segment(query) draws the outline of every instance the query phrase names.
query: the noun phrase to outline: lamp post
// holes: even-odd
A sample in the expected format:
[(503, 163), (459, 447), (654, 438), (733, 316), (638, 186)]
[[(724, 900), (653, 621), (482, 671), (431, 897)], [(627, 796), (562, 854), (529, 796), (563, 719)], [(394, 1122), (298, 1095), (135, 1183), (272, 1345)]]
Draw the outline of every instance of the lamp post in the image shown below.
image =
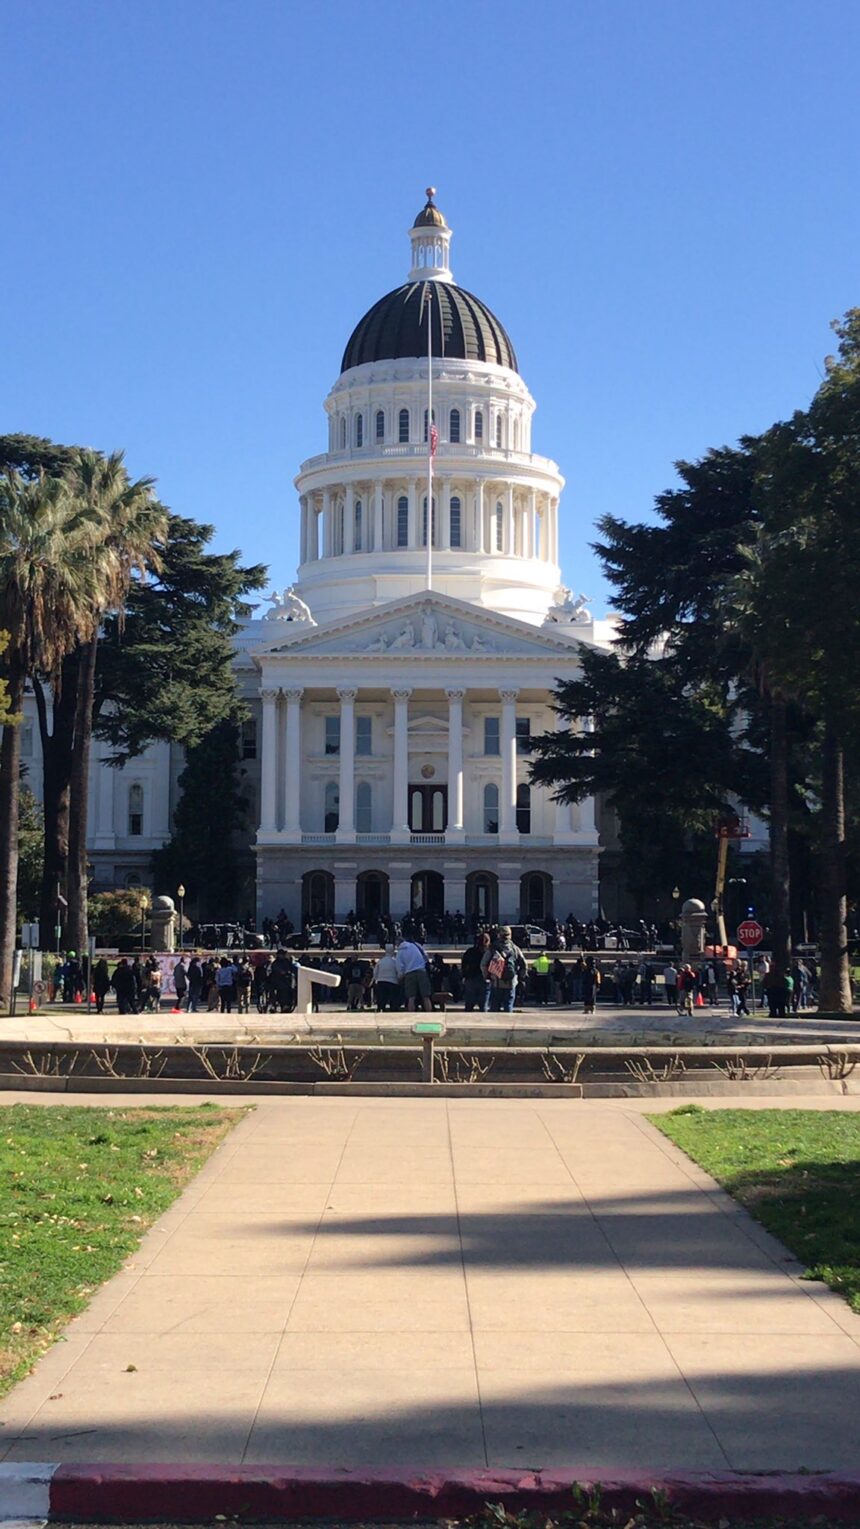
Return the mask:
[(679, 929), (678, 910), (679, 901), (681, 896), (680, 888), (677, 885), (673, 887), (671, 895), (673, 900), (673, 926), (676, 932), (676, 950), (677, 948), (677, 938)]
[(177, 888), (177, 895), (179, 902), (179, 943), (180, 953), (184, 948), (184, 901), (186, 889), (181, 882)]
[(145, 922), (147, 902), (145, 898), (141, 898), (140, 908), (141, 914), (141, 954), (145, 949)]

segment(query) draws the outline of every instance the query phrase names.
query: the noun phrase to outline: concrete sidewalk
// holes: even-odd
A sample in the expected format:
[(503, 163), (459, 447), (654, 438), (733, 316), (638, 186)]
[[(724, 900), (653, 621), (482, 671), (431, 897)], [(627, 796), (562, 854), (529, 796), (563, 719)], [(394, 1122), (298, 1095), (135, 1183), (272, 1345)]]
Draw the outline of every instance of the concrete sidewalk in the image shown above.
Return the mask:
[(268, 1100), (241, 1124), (119, 1275), (0, 1408), (0, 1458), (10, 1461), (182, 1461), (383, 1468), (844, 1469), (856, 1465), (860, 1400), (860, 1320), (822, 1286), (800, 1283), (791, 1257), (648, 1124), (634, 1102), (298, 1099)]

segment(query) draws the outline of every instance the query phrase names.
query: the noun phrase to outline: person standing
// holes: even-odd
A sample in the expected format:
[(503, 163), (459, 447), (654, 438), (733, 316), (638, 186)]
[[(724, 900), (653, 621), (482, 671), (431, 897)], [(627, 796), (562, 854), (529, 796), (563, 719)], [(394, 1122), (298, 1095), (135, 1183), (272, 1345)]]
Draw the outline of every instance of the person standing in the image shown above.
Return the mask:
[(199, 957), (195, 954), (190, 961), (187, 974), (187, 1012), (196, 1013), (201, 1000), (203, 987), (203, 971)]
[(535, 1004), (539, 1006), (548, 1006), (550, 999), (550, 976), (553, 964), (546, 950), (544, 949), (539, 952), (532, 965)]
[(216, 985), (218, 996), (220, 1012), (225, 1013), (231, 1013), (235, 995), (235, 988), (236, 968), (230, 959), (226, 956), (222, 956), (216, 972)]
[(403, 985), (408, 1010), (414, 1012), (419, 1005), (425, 1012), (432, 1009), (430, 977), (427, 968), (427, 959), (423, 946), (415, 940), (403, 938), (400, 943), (396, 952), (395, 961), (398, 977)]
[(93, 973), (93, 990), (96, 1001), (96, 1013), (103, 1014), (105, 998), (111, 984), (111, 979), (107, 961), (103, 956), (95, 965)]
[(597, 994), (601, 979), (601, 974), (595, 963), (594, 958), (589, 956), (584, 963), (581, 975), (581, 988), (583, 1000), (583, 1013), (594, 1013)]
[(485, 1012), (488, 1008), (490, 989), (489, 983), (482, 970), (482, 959), (490, 944), (490, 936), (483, 930), (476, 935), (473, 944), (464, 951), (460, 965), (463, 982), (464, 1011), (469, 1012), (475, 1009)]
[(173, 969), (173, 981), (176, 998), (176, 1006), (180, 1009), (184, 1009), (188, 986), (188, 974), (184, 959), (181, 955)]
[(388, 943), (375, 965), (373, 972), (373, 991), (377, 1012), (394, 1011), (399, 1008), (400, 991), (393, 944)]
[(518, 983), (526, 970), (526, 963), (521, 951), (512, 940), (511, 926), (502, 925), (493, 943), (484, 954), (481, 965), (483, 973), (490, 980), (490, 1012), (513, 1012)]
[(136, 1012), (136, 984), (133, 971), (125, 957), (121, 957), (114, 971), (111, 982), (116, 994), (118, 1010), (120, 1014), (132, 1014)]
[(668, 965), (664, 968), (664, 981), (667, 1006), (677, 1006), (677, 995), (678, 971), (673, 962), (671, 960)]

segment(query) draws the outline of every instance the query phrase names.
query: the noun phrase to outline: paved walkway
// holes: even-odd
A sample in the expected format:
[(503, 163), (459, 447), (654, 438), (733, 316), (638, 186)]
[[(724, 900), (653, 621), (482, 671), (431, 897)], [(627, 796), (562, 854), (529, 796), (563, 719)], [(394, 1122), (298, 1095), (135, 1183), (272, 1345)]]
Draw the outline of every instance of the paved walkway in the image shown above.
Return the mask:
[(634, 1101), (383, 1101), (297, 1098), (265, 1101), (241, 1124), (119, 1275), (0, 1408), (0, 1458), (8, 1460), (244, 1461), (343, 1466), (760, 1469), (856, 1467), (860, 1386), (860, 1320), (821, 1286), (801, 1283), (790, 1257), (648, 1124)]

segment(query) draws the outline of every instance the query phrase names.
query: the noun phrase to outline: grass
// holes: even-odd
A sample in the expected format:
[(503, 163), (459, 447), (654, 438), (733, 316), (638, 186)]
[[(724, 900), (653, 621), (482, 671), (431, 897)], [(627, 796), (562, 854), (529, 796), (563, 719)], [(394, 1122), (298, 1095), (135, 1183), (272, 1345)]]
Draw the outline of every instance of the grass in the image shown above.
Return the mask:
[(821, 1280), (845, 1297), (852, 1309), (860, 1313), (860, 1114), (824, 1111), (782, 1110), (707, 1110), (687, 1104), (668, 1114), (648, 1116), (652, 1123), (728, 1190), (755, 1218), (786, 1245), (805, 1266), (807, 1278)]
[(122, 1109), (17, 1105), (0, 1108), (0, 1396), (30, 1370), (41, 1353), (54, 1342), (63, 1325), (86, 1305), (94, 1290), (113, 1275), (137, 1246), (144, 1232), (170, 1204), (244, 1112), (205, 1105), (193, 1108), (140, 1108)]

